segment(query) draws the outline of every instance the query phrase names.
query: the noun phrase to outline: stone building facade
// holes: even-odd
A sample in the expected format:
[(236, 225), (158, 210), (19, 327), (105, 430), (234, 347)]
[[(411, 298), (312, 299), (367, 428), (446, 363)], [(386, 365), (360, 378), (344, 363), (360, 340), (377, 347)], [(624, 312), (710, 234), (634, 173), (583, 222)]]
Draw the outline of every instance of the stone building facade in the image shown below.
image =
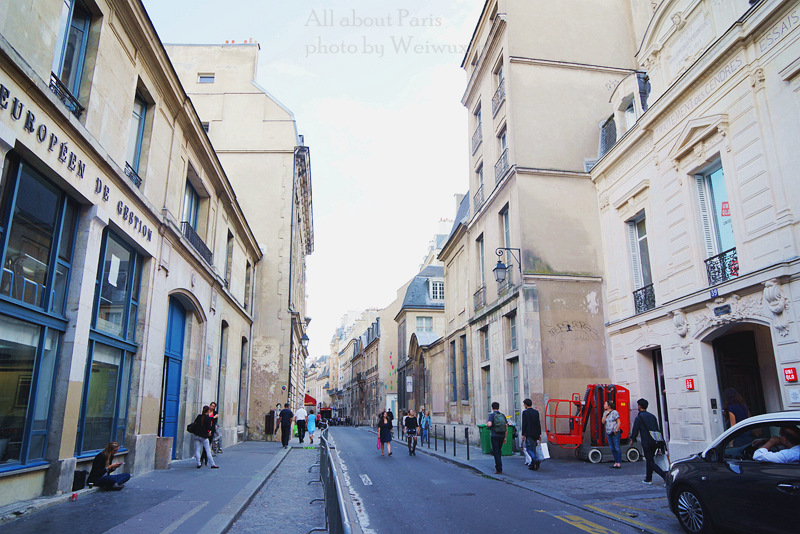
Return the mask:
[[(606, 267), (607, 319), (612, 378), (638, 396), (649, 398), (664, 427), (672, 457), (683, 457), (700, 449), (723, 431), (723, 391), (733, 387), (742, 394), (752, 414), (800, 408), (797, 318), (800, 263), (799, 223), (800, 195), (795, 170), (800, 162), (796, 148), (800, 132), (800, 2), (758, 1), (666, 0), (650, 16), (637, 22), (640, 42), (636, 67), (650, 78), (649, 108), (641, 109), (635, 75), (622, 80), (612, 94), (604, 123), (613, 126), (616, 140), (590, 172), (598, 191)], [(625, 117), (632, 101), (635, 109)]]
[(238, 199), (264, 254), (253, 282), (259, 301), (253, 328), (249, 432), (250, 437), (263, 437), (264, 414), (287, 401), (295, 408), (302, 406), (305, 392), (304, 373), (307, 354), (303, 341), (310, 319), (306, 313), (306, 257), (313, 252), (314, 245), (310, 151), (299, 134), (293, 114), (256, 82), (259, 44), (246, 43), (218, 45), (166, 45), (169, 56), (200, 117), (217, 154), (238, 194)]
[(165, 458), (189, 456), (190, 439), (184, 429), (205, 403), (219, 402), (223, 446), (235, 443), (245, 428), (256, 272), (262, 254), (222, 166), (139, 0), (23, 0), (0, 5), (0, 188), (2, 195), (0, 306), (0, 504), (71, 490), (74, 469), (84, 468), (110, 440), (121, 443), (127, 471), (137, 474), (154, 469), (157, 449)]

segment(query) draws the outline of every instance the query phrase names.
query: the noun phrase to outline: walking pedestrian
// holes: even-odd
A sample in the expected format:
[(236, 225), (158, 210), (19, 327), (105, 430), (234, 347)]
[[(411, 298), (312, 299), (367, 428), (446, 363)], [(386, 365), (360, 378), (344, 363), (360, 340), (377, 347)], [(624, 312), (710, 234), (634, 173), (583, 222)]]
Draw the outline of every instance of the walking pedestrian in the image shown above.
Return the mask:
[(647, 411), (649, 403), (646, 399), (642, 398), (637, 401), (638, 411), (639, 412), (635, 420), (631, 434), (631, 443), (635, 442), (637, 437), (641, 434), (642, 449), (646, 460), (646, 474), (643, 483), (648, 484), (652, 484), (652, 474), (654, 471), (666, 481), (666, 472), (655, 463), (655, 455), (660, 445), (663, 441), (658, 422), (655, 416)]
[(612, 468), (620, 469), (622, 461), (620, 439), (621, 435), (620, 420), (619, 414), (615, 408), (615, 404), (613, 400), (606, 400), (604, 406), (604, 413), (602, 417), (602, 422), (605, 426), (607, 436), (607, 440), (612, 451), (614, 462)]
[(291, 436), (292, 420), (294, 416), (293, 412), (289, 408), (289, 404), (288, 402), (284, 404), (284, 408), (280, 412), (278, 418), (281, 431), (281, 442), (284, 449), (288, 448), (289, 441)]
[(213, 413), (214, 423), (214, 433), (210, 441), (212, 451), (215, 455), (222, 454), (221, 439), (221, 433), (219, 427), (219, 416), (216, 402), (211, 402), (209, 406)]
[(90, 473), (87, 479), (87, 483), (95, 485), (104, 490), (121, 490), (123, 486), (132, 476), (128, 473), (112, 474), (112, 472), (121, 467), (124, 462), (113, 462), (113, 459), (119, 448), (118, 442), (110, 442), (103, 450), (95, 456)]
[(313, 444), (314, 435), (316, 428), (316, 418), (314, 414), (314, 410), (312, 408), (309, 412), (307, 419), (308, 423), (307, 424), (307, 429), (310, 440), (309, 442)]
[(388, 415), (391, 413), (387, 411), (382, 413), (379, 417), (378, 425), (379, 433), (379, 437), (381, 445), (381, 456), (384, 456), (384, 449), (388, 452), (388, 456), (392, 455), (391, 449), (392, 433), (392, 418)]
[[(394, 414), (392, 412), (391, 408), (389, 408), (387, 409), (387, 413), (389, 420), (389, 421), (393, 423), (394, 418)], [(392, 436), (393, 434), (393, 429), (392, 431)]]
[[(218, 414), (216, 410), (217, 406), (215, 402), (211, 402), (208, 406), (210, 411), (212, 428), (211, 435), (209, 438), (210, 447), (212, 454), (216, 455), (215, 445), (215, 441), (218, 447), (219, 438), (218, 423)], [(208, 457), (204, 448), (201, 454), (201, 465), (208, 465)]]
[(429, 436), (429, 432), (431, 424), (431, 420), (428, 409), (426, 410), (423, 415), (421, 419), (422, 444), (430, 444)]
[(529, 470), (538, 470), (541, 462), (537, 455), (537, 446), (541, 436), (541, 428), (539, 412), (533, 408), (531, 399), (525, 399), (523, 402), (525, 409), (522, 413), (522, 429), (523, 445), (525, 449), (530, 457)]
[(213, 426), (212, 428), (213, 416), (212, 418), (210, 407), (207, 405), (203, 406), (202, 413), (197, 416), (193, 424), (193, 438), (195, 451), (194, 456), (198, 469), (202, 467), (201, 462), (201, 450), (205, 450), (208, 461), (211, 465), (211, 468), (218, 468), (214, 460), (210, 447), (209, 438), (212, 434)]
[(500, 406), (498, 402), (492, 402), (491, 406), (493, 411), (490, 414), (486, 425), (490, 428), (491, 434), (490, 438), (492, 446), (492, 451), (495, 462), (495, 474), (502, 474), (503, 469), (502, 464), (502, 446), (506, 443), (507, 437), (507, 425), (508, 427), (507, 417), (499, 411)]
[(417, 437), (418, 421), (414, 414), (414, 410), (410, 410), (408, 415), (404, 421), (409, 453), (410, 456), (416, 456), (415, 452), (417, 444)]
[(299, 443), (303, 444), (307, 428), (308, 416), (307, 412), (302, 405), (295, 414), (295, 420), (297, 425), (299, 442)]

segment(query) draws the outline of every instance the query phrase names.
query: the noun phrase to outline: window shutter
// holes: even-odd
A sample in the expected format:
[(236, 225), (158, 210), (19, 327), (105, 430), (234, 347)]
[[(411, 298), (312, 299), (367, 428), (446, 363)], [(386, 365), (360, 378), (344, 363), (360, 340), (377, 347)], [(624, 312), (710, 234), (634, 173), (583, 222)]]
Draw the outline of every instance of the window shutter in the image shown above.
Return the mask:
[(696, 179), (701, 221), (702, 226), (704, 243), (706, 251), (706, 259), (717, 255), (716, 243), (713, 226), (711, 206), (709, 205), (708, 192), (705, 176), (699, 175), (694, 177)]
[(640, 289), (643, 283), (642, 279), (641, 266), (639, 255), (638, 243), (636, 225), (635, 221), (631, 221), (627, 223), (629, 243), (629, 247), (632, 266), (634, 289)]

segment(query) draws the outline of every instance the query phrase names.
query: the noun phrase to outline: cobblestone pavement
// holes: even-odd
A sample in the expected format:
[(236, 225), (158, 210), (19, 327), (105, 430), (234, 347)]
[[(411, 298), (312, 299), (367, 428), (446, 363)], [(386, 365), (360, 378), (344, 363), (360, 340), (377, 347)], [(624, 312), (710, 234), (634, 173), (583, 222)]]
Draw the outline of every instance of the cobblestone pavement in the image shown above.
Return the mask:
[(322, 484), (317, 483), (307, 484), (313, 480), (319, 480), (319, 469), (315, 468), (308, 474), (308, 467), (318, 462), (319, 453), (316, 445), (303, 448), (294, 446), (262, 488), (253, 498), (249, 505), (228, 531), (233, 534), (276, 532), (283, 534), (307, 534), (312, 528), (325, 528), (324, 504), (320, 502), (310, 503), (312, 499), (323, 498)]

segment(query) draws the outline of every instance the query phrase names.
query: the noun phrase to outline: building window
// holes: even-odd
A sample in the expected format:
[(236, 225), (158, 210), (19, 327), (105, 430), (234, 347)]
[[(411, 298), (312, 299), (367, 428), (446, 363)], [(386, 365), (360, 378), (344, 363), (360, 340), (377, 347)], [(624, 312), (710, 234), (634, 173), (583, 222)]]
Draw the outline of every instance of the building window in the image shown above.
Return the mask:
[(461, 355), (462, 365), (462, 401), (469, 401), (469, 383), (468, 376), (469, 378), (467, 351), (467, 342), (466, 335), (462, 335), (460, 338)]
[(182, 222), (186, 222), (195, 230), (197, 230), (198, 217), (199, 213), (200, 196), (190, 182), (187, 179), (185, 190), (183, 207)]
[(248, 390), (248, 339), (242, 336), (241, 346), (240, 361), (239, 396), (238, 425), (244, 425), (246, 421)]
[(65, 88), (70, 92), (73, 97), (77, 97), (79, 93), (84, 64), (86, 56), (91, 18), (91, 14), (80, 0), (63, 0), (58, 39), (59, 46), (53, 64), (53, 71), (58, 77)]
[(484, 263), (485, 257), (485, 248), (484, 239), (483, 235), (480, 235), (477, 240), (478, 252), (478, 265), (479, 273), (478, 271), (480, 285), (481, 287), (485, 286), (485, 267)]
[(75, 453), (81, 454), (102, 449), (110, 441), (124, 442), (126, 427), (132, 361), (137, 349), (135, 342), (136, 324), (138, 314), (141, 271), (141, 258), (135, 252), (111, 231), (106, 230), (97, 274), (95, 303), (87, 362), (87, 372), (84, 382), (83, 403)]
[(491, 405), (492, 401), (491, 392), (491, 371), (490, 367), (485, 367), (482, 371), (482, 377), (483, 387), (485, 394), (486, 410), (486, 414), (491, 413)]
[(138, 175), (145, 127), (147, 107), (146, 103), (141, 97), (137, 96), (134, 101), (129, 137), (129, 142), (126, 160), (127, 163)]
[(718, 161), (709, 170), (696, 176), (700, 215), (706, 252), (706, 266), (710, 285), (715, 285), (738, 275), (739, 268), (732, 222), (731, 208), (727, 193), (723, 169)]
[(655, 299), (653, 289), (646, 220), (644, 213), (628, 222), (629, 245), (631, 257), (634, 288), (634, 296), (636, 313), (641, 313), (655, 307)]
[(512, 410), (514, 421), (518, 428), (521, 428), (521, 416), (520, 387), (519, 358), (515, 358), (510, 361), (512, 380)]
[(507, 129), (504, 127), (498, 136), (498, 139), (501, 153), (507, 149)]
[(443, 281), (433, 281), (431, 284), (431, 298), (434, 300), (444, 300), (445, 296), (445, 286)]
[(251, 298), (252, 271), (252, 267), (249, 261), (246, 263), (245, 280), (244, 305), (245, 310), (250, 310)]
[(635, 124), (637, 119), (636, 114), (635, 105), (633, 95), (630, 95), (623, 103), (622, 108), (626, 127), (626, 131), (630, 130)]
[(600, 125), (600, 138), (599, 157), (603, 156), (615, 145), (617, 138), (617, 133), (615, 119), (613, 115)]
[(433, 333), (433, 318), (428, 316), (418, 316), (416, 319), (416, 332), (421, 333)]
[(208, 134), (210, 129), (210, 123), (208, 122), (202, 122), (201, 125), (205, 133)]
[(224, 275), (225, 282), (225, 286), (230, 287), (233, 254), (234, 242), (234, 236), (229, 230), (227, 234), (226, 251), (226, 259)]
[(517, 328), (516, 313), (511, 313), (513, 314), (508, 315), (506, 319), (508, 331), (509, 347), (510, 351), (515, 351), (518, 349), (517, 334)]
[(458, 402), (457, 362), (456, 351), (456, 341), (454, 340), (450, 342), (451, 378), (451, 402)]
[(404, 361), (406, 357), (407, 344), (406, 335), (406, 321), (404, 320), (399, 323), (398, 328), (398, 363)]
[(490, 356), (489, 345), (488, 326), (479, 330), (479, 336), (481, 347), (482, 356), (482, 360), (489, 360)]
[(213, 73), (201, 73), (199, 74), (198, 75), (198, 83), (214, 83), (215, 81), (215, 74)]

